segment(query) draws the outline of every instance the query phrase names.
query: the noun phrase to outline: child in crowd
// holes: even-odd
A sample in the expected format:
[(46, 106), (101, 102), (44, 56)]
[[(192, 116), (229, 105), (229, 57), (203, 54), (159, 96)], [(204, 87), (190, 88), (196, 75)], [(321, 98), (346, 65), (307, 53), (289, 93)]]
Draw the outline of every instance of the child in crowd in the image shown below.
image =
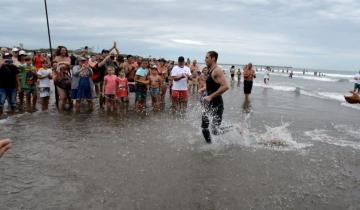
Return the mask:
[(120, 105), (126, 104), (126, 111), (128, 107), (128, 81), (126, 77), (124, 76), (126, 75), (125, 72), (121, 71), (118, 78), (118, 86), (116, 94), (118, 103), (118, 107), (120, 108)]
[(159, 75), (158, 70), (156, 65), (152, 65), (154, 66), (151, 66), (151, 73), (149, 76), (150, 84), (150, 92), (152, 101), (152, 105), (154, 110), (160, 110), (160, 105), (161, 99), (160, 90), (162, 82), (162, 77)]
[(106, 111), (109, 110), (113, 112), (115, 108), (116, 92), (116, 90), (119, 85), (119, 79), (115, 74), (115, 69), (113, 66), (109, 66), (107, 69), (107, 75), (104, 77), (103, 94), (105, 97), (105, 102), (106, 104), (105, 109)]
[(137, 69), (134, 80), (135, 82), (135, 110), (136, 112), (140, 112), (144, 111), (146, 103), (147, 92), (149, 83), (148, 76), (148, 68), (149, 64), (148, 60), (144, 59), (141, 63), (141, 67)]
[(205, 87), (206, 86), (207, 74), (207, 69), (206, 67), (202, 70), (201, 74), (199, 71), (199, 89), (201, 89)]
[[(198, 71), (194, 71), (192, 74), (192, 93), (194, 94), (198, 92), (199, 88), (199, 75), (200, 75), (202, 74)], [(191, 92), (191, 89), (190, 90)]]
[(49, 63), (48, 63), (45, 61), (43, 61), (42, 66), (37, 72), (37, 76), (39, 80), (39, 89), (42, 107), (42, 111), (48, 110), (48, 106), (50, 97), (50, 81), (52, 78), (52, 70), (50, 67)]
[(24, 71), (20, 73), (21, 81), (21, 90), (25, 96), (26, 100), (26, 111), (30, 112), (35, 111), (36, 111), (37, 93), (36, 82), (37, 84), (37, 74), (35, 69), (32, 65), (32, 61), (30, 57), (25, 57), (25, 62), (26, 64), (25, 71)]

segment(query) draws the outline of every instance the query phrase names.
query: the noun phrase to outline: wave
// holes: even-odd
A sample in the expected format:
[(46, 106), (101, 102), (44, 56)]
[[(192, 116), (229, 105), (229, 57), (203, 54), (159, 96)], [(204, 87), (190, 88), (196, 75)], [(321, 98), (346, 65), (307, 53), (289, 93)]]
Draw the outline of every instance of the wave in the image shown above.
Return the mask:
[(318, 94), (324, 98), (328, 99), (337, 100), (335, 101), (345, 102), (344, 95), (340, 93), (332, 92), (318, 92)]
[(336, 125), (334, 128), (341, 133), (341, 136), (332, 136), (328, 130), (321, 130), (317, 129), (310, 131), (306, 131), (305, 130), (304, 135), (310, 137), (312, 141), (316, 141), (342, 147), (349, 147), (358, 150), (360, 150), (360, 142), (348, 140), (350, 139), (348, 138), (352, 139), (352, 132), (350, 136), (349, 134), (349, 130), (337, 129), (336, 129)]
[(259, 87), (260, 87), (276, 90), (289, 92), (293, 92), (296, 91), (296, 87), (290, 86), (273, 85), (267, 85), (263, 83), (254, 83), (254, 86)]
[(359, 110), (360, 110), (360, 105), (356, 104), (350, 104), (346, 102), (340, 104), (342, 105), (342, 106), (354, 109)]
[[(309, 75), (310, 74), (304, 75), (301, 72), (301, 74), (298, 72), (293, 75), (293, 79), (299, 79), (310, 80), (326, 82), (351, 82), (351, 77), (348, 77), (348, 75), (344, 75), (342, 76), (340, 75), (337, 77), (334, 76), (330, 78), (326, 75), (325, 77), (320, 77)], [(289, 77), (289, 73), (278, 73), (272, 72), (271, 75), (285, 77)], [(263, 72), (260, 72), (260, 74), (263, 74)]]
[(254, 83), (254, 86), (259, 87), (261, 87), (267, 89), (271, 89), (279, 91), (289, 92), (293, 92), (298, 94), (317, 98), (327, 100), (329, 100), (341, 102), (341, 105), (345, 107), (354, 109), (359, 110), (360, 110), (360, 105), (358, 104), (349, 104), (345, 101), (344, 96), (344, 94), (335, 92), (327, 92), (309, 91), (304, 89), (300, 87), (289, 86), (279, 85), (274, 85), (272, 84), (266, 85), (262, 83)]

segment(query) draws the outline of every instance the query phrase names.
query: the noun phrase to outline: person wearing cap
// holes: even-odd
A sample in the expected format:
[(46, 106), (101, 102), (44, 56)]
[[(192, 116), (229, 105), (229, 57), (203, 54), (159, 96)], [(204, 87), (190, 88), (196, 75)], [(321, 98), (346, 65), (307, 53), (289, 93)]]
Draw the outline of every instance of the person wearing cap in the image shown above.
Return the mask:
[(19, 78), (18, 76), (19, 72), (18, 68), (14, 65), (13, 66), (11, 56), (9, 53), (5, 53), (4, 59), (4, 63), (0, 66), (0, 117), (3, 113), (3, 109), (5, 102), (6, 98), (8, 98), (12, 114), (15, 110), (16, 106), (16, 100), (17, 90), (19, 87)]
[(2, 59), (5, 55), (5, 53), (9, 53), (8, 48), (4, 47), (3, 46), (0, 50), (1, 57)]
[(210, 123), (209, 122), (209, 116), (213, 117), (212, 118), (212, 132), (215, 136), (221, 133), (220, 125), (221, 125), (224, 108), (223, 100), (221, 95), (228, 90), (229, 86), (227, 82), (224, 74), (221, 68), (217, 65), (218, 53), (214, 51), (209, 51), (206, 55), (205, 62), (208, 69), (208, 75), (205, 87), (199, 90), (200, 93), (204, 93), (206, 90), (206, 94), (202, 100), (204, 106), (204, 110), (202, 114), (202, 121), (201, 126), (203, 135), (207, 143), (211, 143), (211, 137), (210, 132), (208, 128)]
[(93, 109), (93, 104), (92, 99), (94, 95), (93, 90), (94, 90), (94, 86), (91, 78), (93, 73), (91, 68), (89, 66), (88, 59), (83, 57), (78, 57), (79, 65), (74, 66), (72, 70), (72, 75), (71, 94), (71, 98), (76, 101), (75, 107), (76, 111), (76, 112), (80, 112), (81, 101), (83, 100), (87, 100), (88, 104), (88, 111), (92, 111)]
[(12, 56), (13, 64), (17, 66), (19, 63), (18, 54), (19, 56), (19, 49), (17, 48), (13, 48), (12, 51)]
[(188, 96), (188, 80), (191, 80), (191, 71), (189, 67), (185, 66), (185, 60), (183, 56), (178, 57), (178, 65), (174, 67), (171, 71), (171, 77), (173, 81), (172, 92), (172, 107), (173, 111), (177, 111), (179, 109), (177, 108), (184, 110), (187, 108)]

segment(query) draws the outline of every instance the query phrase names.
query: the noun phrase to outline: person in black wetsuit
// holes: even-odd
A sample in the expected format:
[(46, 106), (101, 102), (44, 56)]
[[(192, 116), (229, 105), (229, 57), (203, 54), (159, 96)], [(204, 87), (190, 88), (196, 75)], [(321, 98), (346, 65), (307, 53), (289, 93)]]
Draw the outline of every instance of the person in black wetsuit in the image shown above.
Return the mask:
[(206, 90), (206, 95), (203, 99), (204, 108), (205, 108), (202, 114), (202, 132), (207, 143), (211, 143), (211, 137), (209, 129), (209, 116), (213, 117), (211, 129), (213, 134), (216, 135), (220, 134), (220, 130), (219, 127), (221, 123), (222, 119), (222, 115), (224, 110), (224, 106), (223, 102), (222, 95), (225, 92), (229, 89), (229, 85), (227, 83), (223, 70), (217, 65), (218, 53), (214, 51), (209, 51), (206, 56), (205, 60), (208, 70), (208, 75), (205, 87), (204, 87), (198, 91), (203, 94)]

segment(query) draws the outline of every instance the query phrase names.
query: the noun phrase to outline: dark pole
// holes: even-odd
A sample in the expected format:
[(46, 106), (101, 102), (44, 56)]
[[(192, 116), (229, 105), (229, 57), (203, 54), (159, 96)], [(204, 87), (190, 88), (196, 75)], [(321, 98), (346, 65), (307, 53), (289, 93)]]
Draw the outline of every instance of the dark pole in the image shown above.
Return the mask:
[(53, 57), (52, 50), (51, 40), (50, 31), (48, 17), (47, 5), (47, 1), (45, 0), (44, 0), (45, 6), (46, 18), (47, 22), (48, 36), (50, 49), (50, 53), (51, 55), (50, 59), (52, 62)]
[[(45, 7), (46, 17), (47, 23), (48, 37), (49, 41), (50, 53), (50, 60), (52, 63), (53, 59), (53, 55), (51, 41), (50, 30), (48, 18), (47, 3), (47, 2), (48, 1), (44, 0)], [(57, 109), (58, 107), (59, 102), (58, 99), (58, 93), (56, 85), (55, 87), (55, 102)]]

